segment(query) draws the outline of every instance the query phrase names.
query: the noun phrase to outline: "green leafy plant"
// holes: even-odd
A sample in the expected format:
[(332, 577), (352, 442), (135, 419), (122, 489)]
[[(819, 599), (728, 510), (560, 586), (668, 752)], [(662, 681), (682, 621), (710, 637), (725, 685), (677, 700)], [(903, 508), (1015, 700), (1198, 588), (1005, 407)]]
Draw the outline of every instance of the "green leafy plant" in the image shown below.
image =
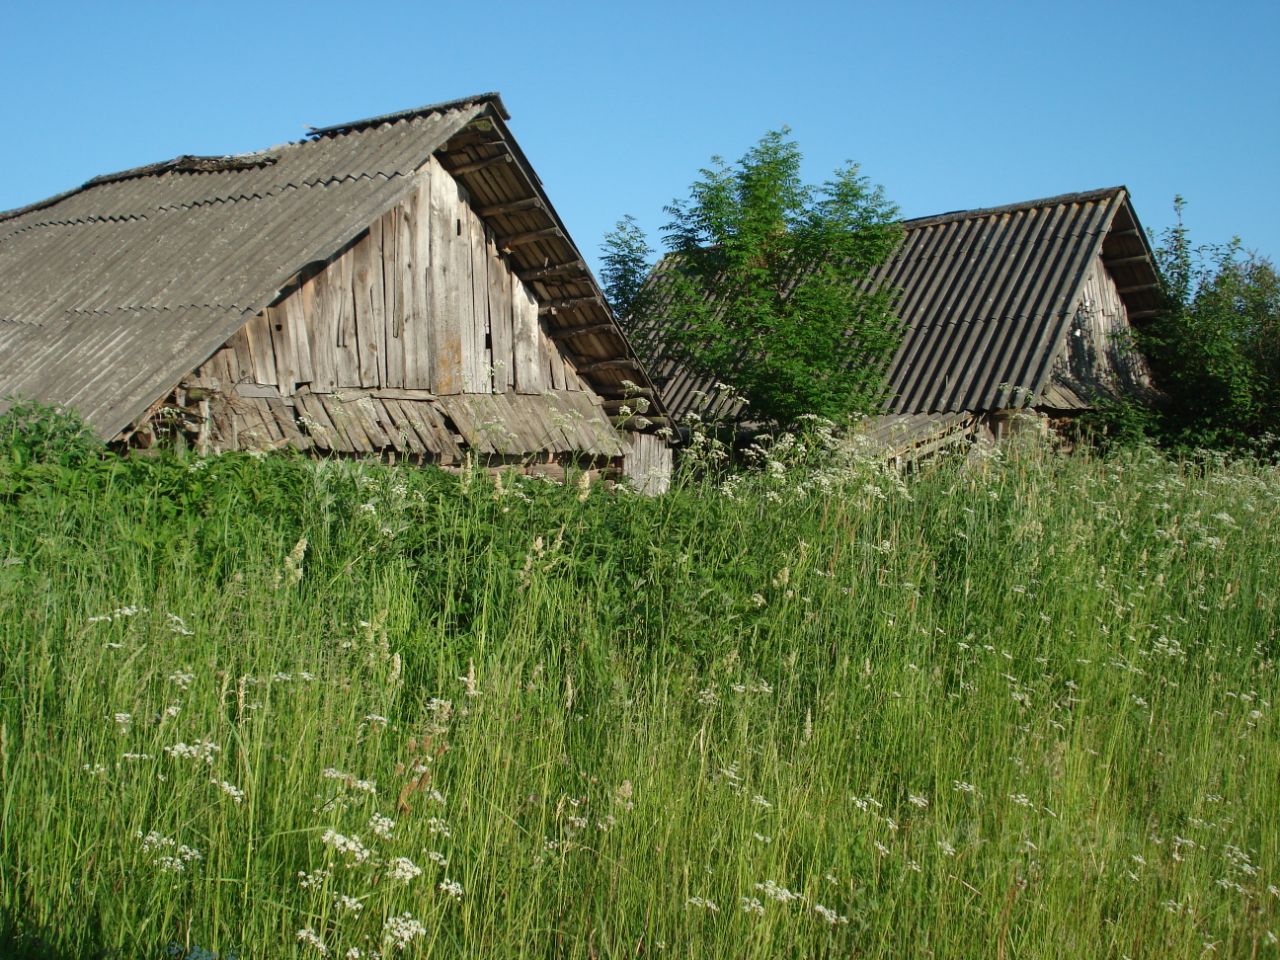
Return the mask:
[(103, 448), (91, 430), (73, 410), (43, 405), (35, 402), (12, 397), (4, 399), (9, 408), (0, 417), (0, 450), (18, 465), (38, 463), (74, 466), (95, 458)]
[(1157, 426), (1165, 441), (1174, 446), (1245, 450), (1274, 449), (1280, 429), (1280, 278), (1270, 260), (1245, 252), (1238, 238), (1226, 244), (1193, 245), (1182, 217), (1185, 201), (1176, 197), (1177, 224), (1166, 232), (1157, 254), (1164, 279), (1166, 308), (1150, 325), (1138, 331), (1139, 343), (1151, 365), (1156, 384), (1167, 395)]
[[(805, 184), (800, 172), (802, 153), (785, 128), (768, 133), (733, 165), (716, 156), (691, 185), (688, 197), (666, 207), (671, 219), (664, 229), (667, 253), (642, 296), (631, 299), (631, 328), (647, 331), (694, 373), (731, 384), (747, 400), (751, 418), (784, 427), (807, 413), (839, 420), (873, 410), (884, 395), (884, 364), (899, 342), (899, 324), (893, 313), (893, 292), (868, 282), (874, 270), (892, 255), (901, 239), (896, 208), (849, 163), (820, 185)], [(620, 229), (612, 249), (629, 256), (628, 269), (634, 269), (637, 247)]]

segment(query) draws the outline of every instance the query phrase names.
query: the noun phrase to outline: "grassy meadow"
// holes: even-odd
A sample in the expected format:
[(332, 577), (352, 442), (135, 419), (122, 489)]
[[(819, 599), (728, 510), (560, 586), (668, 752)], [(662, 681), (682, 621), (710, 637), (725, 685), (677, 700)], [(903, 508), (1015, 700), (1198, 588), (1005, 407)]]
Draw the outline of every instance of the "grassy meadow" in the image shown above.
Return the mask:
[(44, 958), (699, 957), (1172, 958), (1280, 956), (1280, 677), (1280, 474), (1263, 465), (1171, 463), (1149, 453), (1067, 458), (1032, 447), (970, 461), (943, 461), (905, 477), (866, 464), (815, 474), (778, 466), (726, 482), (699, 481), (656, 500), (577, 484), (293, 458), (134, 459), (67, 468), (0, 463), (0, 955)]

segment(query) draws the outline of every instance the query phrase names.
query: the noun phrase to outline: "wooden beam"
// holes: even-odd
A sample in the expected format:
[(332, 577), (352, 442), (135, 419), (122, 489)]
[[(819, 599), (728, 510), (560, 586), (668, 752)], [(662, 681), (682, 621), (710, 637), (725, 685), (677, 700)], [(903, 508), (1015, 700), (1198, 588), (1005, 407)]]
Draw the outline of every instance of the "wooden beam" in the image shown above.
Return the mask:
[(1117, 293), (1122, 295), (1128, 293), (1157, 288), (1160, 284), (1153, 282), (1146, 283), (1122, 287), (1117, 287)]
[(1145, 309), (1147, 310), (1142, 310), (1130, 312), (1128, 315), (1131, 320), (1144, 318), (1160, 314), (1163, 311), (1159, 309)]
[(604, 333), (615, 333), (619, 332), (615, 324), (607, 322), (576, 327), (556, 329), (551, 329), (547, 331), (549, 337), (557, 341), (564, 340), (579, 336)]
[(564, 238), (560, 228), (554, 226), (498, 239), (497, 246), (504, 251), (508, 251), (513, 248), (540, 240), (555, 237)]
[(456, 177), (477, 171), (495, 165), (513, 162), (513, 157), (508, 151), (492, 157), (465, 163), (448, 171), (451, 175)]
[(539, 307), (540, 314), (550, 314), (562, 309), (568, 309), (592, 303), (600, 303), (604, 300), (599, 294), (554, 300)]
[(522, 271), (516, 271), (517, 275), (522, 282), (527, 283), (548, 277), (570, 272), (585, 271), (585, 263), (581, 259)]
[(595, 391), (603, 395), (602, 391), (608, 390), (612, 392), (612, 397), (609, 402), (614, 398), (624, 402), (642, 397), (651, 400), (655, 399), (655, 392), (652, 388), (642, 387), (627, 388), (620, 384), (615, 385), (603, 385)]
[(479, 217), (484, 218), (531, 210), (545, 211), (545, 205), (540, 197), (529, 197), (519, 200), (478, 208), (474, 211)]
[(1148, 254), (1142, 254), (1117, 258), (1108, 258), (1104, 255), (1103, 259), (1105, 264), (1109, 266), (1128, 263), (1133, 263), (1145, 261), (1149, 261)]
[(580, 374), (585, 374), (608, 369), (628, 368), (631, 369), (641, 369), (640, 363), (636, 360), (628, 358), (622, 358), (597, 362), (577, 369)]
[[(661, 415), (651, 416), (639, 413), (626, 416), (617, 416), (610, 418), (616, 428), (629, 428), (636, 431), (646, 429), (650, 426), (669, 427), (673, 425), (669, 417)], [(645, 422), (644, 426), (640, 426), (636, 423), (641, 417)]]
[(1139, 234), (1139, 231), (1135, 228), (1131, 228), (1127, 229), (1113, 230), (1108, 233), (1108, 236), (1135, 236)]

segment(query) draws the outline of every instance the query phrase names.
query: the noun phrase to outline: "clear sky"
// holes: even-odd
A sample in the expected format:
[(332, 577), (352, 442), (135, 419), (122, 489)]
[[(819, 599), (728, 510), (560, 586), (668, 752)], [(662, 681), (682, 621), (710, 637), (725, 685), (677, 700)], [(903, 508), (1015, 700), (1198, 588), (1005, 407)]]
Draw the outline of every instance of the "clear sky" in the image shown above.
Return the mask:
[(806, 177), (817, 181), (851, 159), (911, 217), (1124, 183), (1152, 235), (1170, 226), (1174, 194), (1186, 196), (1193, 239), (1202, 243), (1240, 236), (1246, 246), (1280, 260), (1280, 5), (1273, 0), (1098, 2), (813, 2), (505, 3), (271, 3), (70, 3), (0, 0), (4, 38), (0, 67), (0, 210), (25, 205), (100, 174), (185, 154), (243, 153), (300, 138), (306, 129), (490, 90), (500, 90), (512, 116), (511, 127), (580, 248), (594, 261), (601, 237), (623, 213), (632, 213), (657, 241), (665, 205), (686, 189), (714, 153), (735, 160), (767, 130), (789, 124), (806, 157)]

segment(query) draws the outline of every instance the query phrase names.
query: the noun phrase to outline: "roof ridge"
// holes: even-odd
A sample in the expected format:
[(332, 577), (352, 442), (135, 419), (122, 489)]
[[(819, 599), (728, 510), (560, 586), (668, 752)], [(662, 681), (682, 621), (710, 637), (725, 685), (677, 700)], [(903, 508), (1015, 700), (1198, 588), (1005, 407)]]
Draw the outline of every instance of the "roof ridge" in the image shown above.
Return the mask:
[(989, 207), (959, 210), (907, 219), (901, 221), (903, 227), (908, 230), (942, 223), (959, 221), (1009, 213), (1044, 207), (1058, 206), (1074, 202), (1086, 202), (1095, 201), (1128, 193), (1128, 189), (1124, 184), (1090, 190), (1062, 194), (1054, 196)]
[(406, 109), (399, 111), (317, 128), (310, 128), (307, 135), (312, 141), (327, 137), (355, 131), (371, 126), (401, 121), (432, 113), (437, 113), (481, 103), (493, 104), (502, 120), (511, 120), (510, 115), (502, 101), (500, 92), (490, 91), (469, 96)]

